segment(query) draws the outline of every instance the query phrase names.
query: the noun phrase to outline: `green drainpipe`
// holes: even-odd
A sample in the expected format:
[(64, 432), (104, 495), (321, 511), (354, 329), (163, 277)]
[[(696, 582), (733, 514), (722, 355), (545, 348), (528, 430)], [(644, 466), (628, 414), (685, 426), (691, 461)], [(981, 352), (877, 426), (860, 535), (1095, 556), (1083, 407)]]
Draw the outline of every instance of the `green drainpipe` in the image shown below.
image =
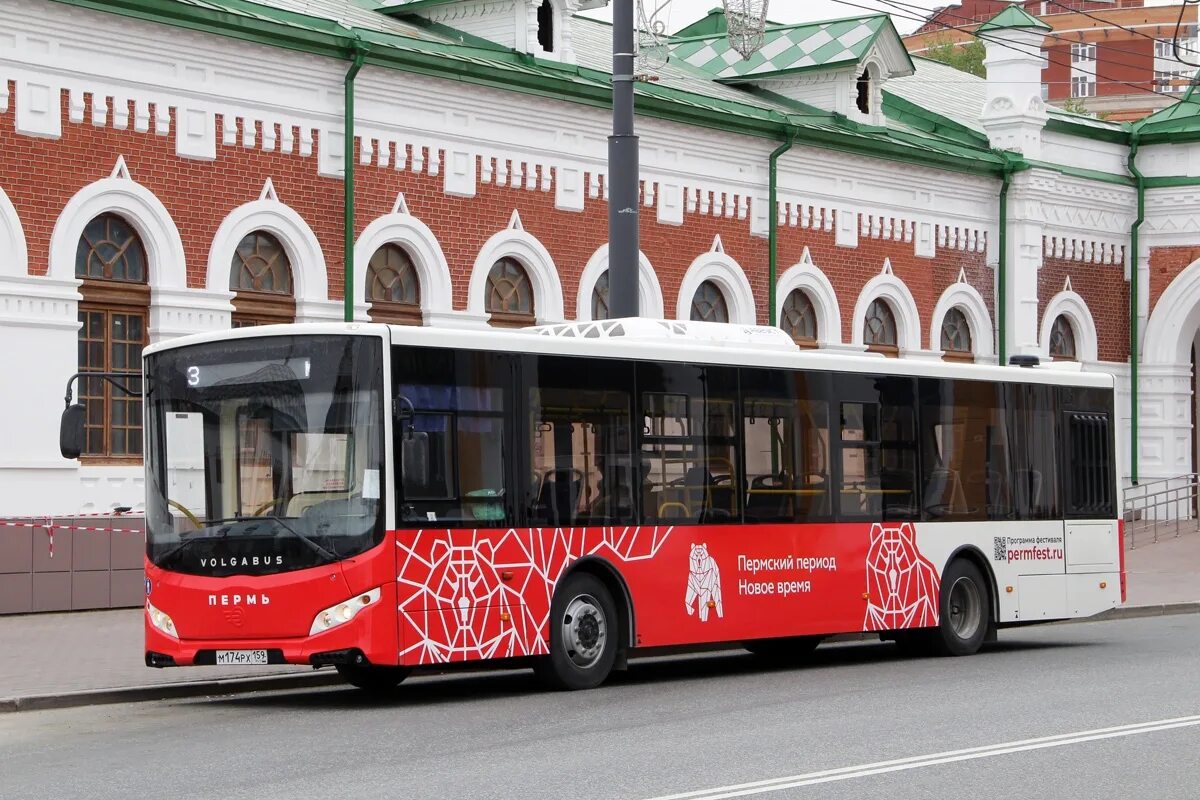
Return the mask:
[(354, 234), (355, 140), (354, 83), (356, 77), (363, 65), (368, 50), (356, 38), (352, 51), (352, 64), (344, 78), (344, 125), (345, 129), (344, 144), (344, 317), (346, 322), (352, 322), (354, 318)]
[(769, 325), (774, 326), (778, 324), (776, 307), (777, 295), (778, 235), (778, 204), (777, 193), (778, 171), (778, 159), (794, 145), (795, 133), (789, 129), (786, 141), (770, 154), (769, 167), (769, 187), (768, 210), (769, 232), (769, 262), (768, 315)]
[(1145, 179), (1135, 163), (1139, 145), (1139, 132), (1135, 130), (1131, 135), (1128, 168), (1135, 180), (1137, 205), (1137, 215), (1130, 230), (1130, 304), (1129, 308), (1130, 386), (1131, 419), (1130, 436), (1130, 477), (1133, 484), (1138, 484), (1138, 444), (1139, 440), (1138, 387), (1139, 350), (1138, 335), (1138, 307), (1139, 231), (1145, 215)]
[(1002, 185), (999, 199), (997, 285), (997, 329), (999, 365), (1004, 366), (1008, 364), (1007, 351), (1007, 250), (1008, 196), (1015, 165), (1005, 156), (1002, 178)]

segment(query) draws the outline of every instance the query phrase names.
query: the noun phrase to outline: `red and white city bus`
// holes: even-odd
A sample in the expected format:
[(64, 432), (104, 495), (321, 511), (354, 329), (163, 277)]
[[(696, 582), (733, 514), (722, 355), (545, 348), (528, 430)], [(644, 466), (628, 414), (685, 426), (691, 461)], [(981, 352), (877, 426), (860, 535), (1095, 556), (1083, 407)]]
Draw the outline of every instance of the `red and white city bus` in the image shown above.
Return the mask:
[(515, 331), (434, 329), (366, 324), (269, 326), (180, 338), (148, 347), (145, 353), (147, 502), (145, 663), (157, 667), (204, 664), (333, 664), (350, 683), (367, 688), (392, 687), (417, 667), (524, 658), (548, 684), (564, 688), (593, 688), (630, 655), (648, 648), (738, 642), (757, 654), (801, 654), (834, 633), (876, 632), (910, 650), (970, 655), (1002, 627), (1096, 614), (1123, 602), (1124, 580), (1115, 460), (1113, 378), (1050, 366), (992, 367), (800, 350), (777, 328), (620, 319)]

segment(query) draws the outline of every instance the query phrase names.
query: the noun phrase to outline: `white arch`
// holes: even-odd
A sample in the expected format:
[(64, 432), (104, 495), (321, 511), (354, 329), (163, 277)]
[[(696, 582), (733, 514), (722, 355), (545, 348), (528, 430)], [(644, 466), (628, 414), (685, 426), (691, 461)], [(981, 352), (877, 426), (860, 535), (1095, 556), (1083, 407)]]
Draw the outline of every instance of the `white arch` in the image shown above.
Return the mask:
[(1062, 291), (1053, 297), (1046, 305), (1041, 326), (1040, 351), (1044, 358), (1049, 358), (1050, 335), (1053, 324), (1059, 315), (1066, 315), (1071, 322), (1076, 341), (1076, 359), (1082, 362), (1098, 362), (1098, 339), (1097, 330), (1092, 316), (1083, 298), (1074, 291)]
[(956, 282), (947, 288), (940, 297), (931, 317), (929, 333), (929, 349), (935, 351), (941, 350), (941, 328), (947, 313), (953, 308), (957, 307), (963, 312), (967, 322), (971, 338), (972, 349), (975, 356), (991, 357), (994, 353), (994, 346), (992, 322), (986, 303), (978, 291), (966, 282)]
[(356, 304), (366, 304), (366, 281), (370, 259), (380, 247), (390, 243), (402, 245), (412, 258), (420, 283), (420, 304), (423, 311), (452, 312), (452, 283), (448, 263), (440, 244), (431, 229), (415, 216), (403, 213), (391, 213), (373, 220), (360, 234), (354, 249)]
[(93, 219), (103, 213), (116, 213), (128, 222), (138, 234), (145, 249), (148, 263), (148, 284), (155, 289), (186, 289), (186, 268), (184, 250), (179, 232), (167, 209), (149, 189), (126, 177), (109, 177), (84, 186), (67, 203), (56, 222), (49, 245), (48, 277), (61, 280), (75, 280), (77, 248), (85, 227)]
[(291, 263), (295, 297), (297, 301), (328, 301), (328, 280), (325, 259), (316, 235), (309, 226), (295, 210), (278, 200), (264, 198), (240, 206), (231, 211), (222, 222), (214, 236), (208, 259), (206, 285), (209, 290), (229, 292), (232, 257), (238, 245), (245, 236), (257, 230), (264, 230), (272, 234), (280, 241)]
[(28, 256), (27, 245), (22, 225), (16, 210), (4, 190), (0, 186), (0, 276), (24, 276), (28, 274)]
[(1181, 271), (1170, 283), (1157, 301), (1146, 325), (1142, 356), (1145, 363), (1154, 364), (1190, 364), (1190, 349), (1197, 331), (1200, 327), (1200, 259)]
[[(579, 279), (575, 317), (577, 321), (591, 321), (591, 296), (597, 281), (609, 267), (609, 246), (606, 242), (598, 248), (587, 263)], [(664, 302), (661, 286), (652, 265), (644, 253), (639, 251), (639, 272), (638, 279), (639, 309), (641, 317), (660, 319), (665, 318)]]
[(887, 300), (895, 314), (897, 329), (897, 342), (901, 352), (920, 350), (921, 330), (919, 316), (913, 296), (904, 283), (896, 276), (888, 272), (876, 276), (866, 284), (861, 292), (855, 307), (852, 325), (852, 345), (864, 345), (863, 334), (865, 317), (871, 302), (879, 298)]
[(842, 340), (840, 305), (831, 283), (821, 270), (812, 261), (809, 251), (806, 247), (799, 262), (786, 270), (778, 280), (776, 296), (776, 319), (782, 321), (784, 303), (791, 292), (797, 289), (804, 291), (812, 302), (817, 316), (817, 334), (819, 343), (840, 344)]
[(711, 280), (720, 288), (729, 306), (730, 323), (753, 325), (757, 322), (754, 296), (748, 280), (740, 265), (731, 257), (719, 249), (701, 254), (691, 263), (682, 280), (677, 298), (676, 319), (682, 321), (690, 320), (691, 302), (697, 290), (704, 281)]
[(564, 321), (564, 305), (558, 271), (548, 251), (536, 237), (524, 230), (517, 228), (508, 228), (493, 235), (481, 248), (473, 267), (468, 289), (468, 313), (484, 317), (488, 314), (486, 310), (487, 277), (496, 261), (508, 257), (516, 259), (524, 266), (530, 277), (534, 294), (534, 306), (535, 318), (539, 324)]

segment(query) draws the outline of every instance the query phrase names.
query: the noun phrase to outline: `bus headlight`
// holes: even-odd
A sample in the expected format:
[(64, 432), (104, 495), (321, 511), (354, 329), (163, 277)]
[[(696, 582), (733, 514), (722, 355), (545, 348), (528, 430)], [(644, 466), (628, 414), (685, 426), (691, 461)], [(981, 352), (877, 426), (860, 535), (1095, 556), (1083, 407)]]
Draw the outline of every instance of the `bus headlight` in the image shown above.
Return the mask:
[(147, 600), (146, 607), (147, 615), (153, 627), (169, 636), (178, 640), (178, 634), (173, 621), (170, 616), (156, 608)]
[(376, 588), (317, 613), (310, 629), (310, 635), (321, 633), (332, 628), (350, 621), (362, 610), (379, 601), (381, 594), (381, 588)]

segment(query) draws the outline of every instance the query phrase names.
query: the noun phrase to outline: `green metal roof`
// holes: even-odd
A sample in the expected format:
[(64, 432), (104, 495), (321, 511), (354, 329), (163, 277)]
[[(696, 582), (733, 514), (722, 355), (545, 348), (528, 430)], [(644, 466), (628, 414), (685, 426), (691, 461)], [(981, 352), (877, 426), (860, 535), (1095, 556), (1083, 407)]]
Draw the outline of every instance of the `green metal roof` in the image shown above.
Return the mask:
[(684, 38), (696, 36), (707, 36), (726, 35), (728, 30), (727, 23), (723, 8), (717, 7), (709, 10), (705, 16), (694, 22), (687, 25), (674, 33), (675, 37)]
[(744, 59), (732, 46), (724, 34), (674, 39), (670, 45), (672, 57), (679, 58), (721, 80), (736, 80), (857, 63), (862, 60), (881, 35), (888, 32), (897, 36), (888, 16), (883, 14), (823, 22), (771, 27), (766, 30), (762, 47), (748, 59)]
[(1179, 102), (1155, 112), (1132, 125), (1140, 137), (1174, 134), (1179, 138), (1183, 135), (1200, 133), (1200, 96), (1197, 96), (1197, 81), (1200, 81), (1200, 71), (1192, 78), (1192, 84)]
[(979, 27), (978, 32), (983, 32), (1002, 29), (1031, 29), (1051, 31), (1053, 27), (1028, 13), (1019, 4), (1012, 4)]
[[(366, 47), (369, 65), (600, 107), (611, 106), (611, 26), (576, 16), (572, 30), (578, 63), (573, 65), (546, 60), (473, 39), (449, 28), (378, 14), (373, 0), (56, 0), (61, 3), (344, 60), (350, 59), (357, 48)], [(890, 120), (887, 128), (862, 125), (752, 86), (728, 86), (683, 59), (676, 59), (657, 72), (658, 81), (636, 84), (638, 115), (780, 141), (791, 135), (800, 143), (890, 160), (977, 174), (998, 174), (1004, 159), (986, 148), (916, 118)], [(817, 25), (788, 26), (778, 29), (790, 35), (802, 29), (833, 31), (842, 35), (857, 27), (842, 20)], [(870, 39), (891, 26), (886, 18), (872, 17), (874, 27), (849, 50), (866, 52)]]

